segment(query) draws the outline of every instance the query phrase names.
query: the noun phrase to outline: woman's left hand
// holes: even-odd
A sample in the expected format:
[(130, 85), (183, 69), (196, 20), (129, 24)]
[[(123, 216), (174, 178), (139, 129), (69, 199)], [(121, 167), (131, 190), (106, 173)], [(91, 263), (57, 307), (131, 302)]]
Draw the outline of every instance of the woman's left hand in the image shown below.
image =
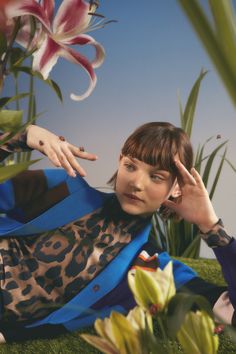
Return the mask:
[(175, 212), (181, 217), (187, 221), (196, 224), (203, 233), (208, 232), (218, 220), (212, 204), (207, 191), (201, 177), (195, 168), (191, 168), (191, 174), (179, 160), (178, 160), (175, 163), (180, 175), (177, 178), (178, 182), (181, 192), (181, 197), (179, 202), (175, 203), (174, 201), (167, 200), (162, 204)]

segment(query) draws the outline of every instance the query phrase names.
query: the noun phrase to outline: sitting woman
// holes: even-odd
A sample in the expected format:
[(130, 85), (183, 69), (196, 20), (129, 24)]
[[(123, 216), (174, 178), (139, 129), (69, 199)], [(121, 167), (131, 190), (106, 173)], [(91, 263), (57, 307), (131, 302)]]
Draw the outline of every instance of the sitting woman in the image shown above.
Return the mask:
[(177, 260), (173, 260), (173, 269), (176, 288), (180, 291), (188, 291), (205, 296), (211, 304), (214, 312), (226, 323), (234, 323), (234, 309), (236, 305), (236, 292), (233, 272), (236, 256), (236, 241), (226, 233), (222, 221), (217, 217), (200, 176), (193, 167), (193, 151), (189, 139), (183, 130), (168, 123), (152, 122), (143, 125), (134, 131), (121, 148), (117, 171), (109, 182), (114, 186), (114, 193), (104, 193), (89, 186), (83, 178), (86, 174), (75, 157), (96, 161), (96, 156), (72, 145), (63, 138), (35, 125), (29, 126), (26, 131), (0, 147), (1, 160), (14, 151), (35, 149), (45, 154), (58, 169), (25, 171), (0, 185), (0, 209), (3, 214), (0, 221), (0, 253), (1, 257), (0, 280), (1, 295), (0, 328), (2, 342), (30, 339), (41, 337), (46, 338), (93, 324), (96, 318), (108, 316), (112, 310), (125, 313), (135, 306), (135, 302), (127, 283), (127, 273), (130, 268), (136, 266), (154, 269), (158, 267), (163, 268), (171, 258), (166, 252), (160, 253), (148, 238), (151, 226), (151, 215), (161, 208), (197, 225), (202, 237), (213, 250), (222, 267), (228, 287), (220, 287), (203, 281), (193, 270)]

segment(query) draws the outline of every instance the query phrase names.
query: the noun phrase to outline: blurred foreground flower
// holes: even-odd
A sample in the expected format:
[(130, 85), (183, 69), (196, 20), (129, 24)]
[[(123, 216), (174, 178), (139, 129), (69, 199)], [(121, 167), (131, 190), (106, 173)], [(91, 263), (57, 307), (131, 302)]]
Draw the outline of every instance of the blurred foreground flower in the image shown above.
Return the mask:
[(147, 310), (153, 315), (164, 310), (168, 304), (170, 300), (176, 293), (173, 275), (173, 269), (172, 262), (169, 262), (166, 267), (162, 271), (159, 267), (155, 272), (150, 272), (140, 269), (130, 270), (128, 274), (128, 280), (130, 288), (138, 305)]
[(177, 337), (185, 352), (185, 353), (198, 354), (213, 354), (217, 353), (219, 342), (219, 338), (214, 332), (215, 326), (213, 321), (207, 313), (203, 311), (197, 311), (196, 313), (190, 312), (186, 314), (185, 320), (177, 334)]
[[(112, 354), (129, 354), (133, 353), (138, 354), (142, 354), (149, 353), (147, 343), (144, 343), (142, 334), (146, 331), (152, 334), (153, 330), (151, 316), (139, 307), (136, 307), (130, 311), (127, 317), (116, 312), (112, 312), (110, 318), (106, 318), (103, 320), (97, 319), (95, 323), (95, 328), (100, 337), (93, 335), (83, 334), (80, 336), (89, 343), (105, 353)], [(147, 350), (143, 349), (147, 347)]]
[[(97, 78), (94, 69), (100, 66), (104, 59), (104, 48), (90, 36), (83, 33), (96, 29), (101, 26), (102, 20), (96, 25), (92, 25), (93, 14), (96, 9), (96, 5), (91, 5), (83, 0), (63, 0), (54, 18), (54, 12), (55, 4), (54, 0), (43, 0), (40, 3), (34, 0), (23, 0), (21, 1), (6, 1), (5, 12), (9, 20), (15, 17), (30, 15), (37, 19), (41, 27), (36, 27), (32, 44), (37, 47), (29, 49), (35, 49), (33, 56), (33, 70), (41, 73), (44, 79), (47, 79), (51, 70), (56, 63), (59, 57), (63, 57), (71, 62), (79, 65), (83, 67), (89, 76), (90, 80), (90, 84), (88, 90), (80, 96), (71, 93), (71, 98), (78, 101), (84, 99), (90, 95), (96, 84)], [(72, 45), (87, 45), (91, 45), (95, 48), (96, 52), (95, 58), (91, 62), (84, 56), (70, 47)], [(25, 48), (29, 48), (29, 40), (31, 33), (31, 26), (25, 26), (20, 31), (17, 41)]]

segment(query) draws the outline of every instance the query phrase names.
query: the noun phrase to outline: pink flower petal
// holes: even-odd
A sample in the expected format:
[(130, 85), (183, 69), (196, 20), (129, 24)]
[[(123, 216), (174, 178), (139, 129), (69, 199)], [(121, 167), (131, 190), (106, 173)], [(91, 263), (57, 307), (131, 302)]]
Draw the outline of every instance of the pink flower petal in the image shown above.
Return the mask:
[(83, 34), (73, 38), (66, 40), (60, 42), (69, 45), (84, 45), (88, 44), (94, 46), (96, 52), (95, 57), (91, 62), (92, 67), (95, 68), (96, 68), (102, 65), (103, 62), (105, 57), (105, 51), (102, 45), (94, 40), (93, 37)]
[(63, 46), (63, 48), (61, 48), (60, 55), (61, 56), (73, 63), (78, 64), (83, 67), (89, 76), (90, 80), (90, 82), (89, 86), (87, 90), (84, 94), (79, 96), (74, 94), (70, 95), (71, 99), (76, 101), (80, 101), (86, 98), (91, 94), (94, 89), (96, 85), (97, 79), (96, 75), (91, 64), (86, 57), (68, 47)]
[(76, 31), (76, 35), (77, 34), (81, 33), (88, 25), (91, 19), (91, 15), (88, 15), (89, 9), (89, 4), (82, 0), (64, 0), (60, 6), (55, 17), (53, 27), (53, 32), (59, 34), (64, 34)]
[(24, 0), (20, 1), (13, 1), (8, 4), (5, 9), (6, 14), (8, 18), (11, 18), (26, 15), (31, 15), (37, 18), (49, 32), (51, 31), (50, 26), (50, 22), (45, 13), (44, 10), (36, 1), (32, 0)]
[(41, 73), (44, 79), (47, 79), (50, 72), (53, 67), (56, 63), (58, 59), (61, 46), (58, 44), (48, 36), (47, 36), (40, 47), (33, 55), (34, 58), (33, 63), (33, 70), (37, 71)]
[(52, 23), (54, 14), (55, 2), (54, 0), (43, 0), (41, 6), (43, 7), (45, 14), (52, 25)]

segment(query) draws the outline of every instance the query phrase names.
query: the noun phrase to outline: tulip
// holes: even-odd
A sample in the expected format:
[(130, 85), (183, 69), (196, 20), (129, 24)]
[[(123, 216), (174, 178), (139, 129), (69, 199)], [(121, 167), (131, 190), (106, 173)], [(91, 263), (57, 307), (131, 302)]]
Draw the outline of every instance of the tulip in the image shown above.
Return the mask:
[[(37, 20), (41, 27), (37, 29), (33, 43), (36, 47), (33, 56), (33, 70), (41, 73), (44, 79), (47, 79), (51, 70), (60, 56), (70, 61), (83, 67), (89, 76), (90, 80), (90, 84), (88, 90), (80, 96), (71, 93), (71, 98), (78, 101), (84, 99), (90, 95), (96, 84), (97, 78), (94, 69), (100, 66), (104, 59), (104, 48), (90, 36), (84, 33), (97, 28), (97, 25), (92, 26), (91, 21), (93, 18), (92, 12), (96, 10), (96, 6), (91, 6), (83, 0), (63, 0), (54, 18), (54, 10), (55, 4), (54, 0), (43, 0), (39, 3), (34, 0), (23, 0), (21, 1), (15, 1), (7, 3), (5, 7), (5, 13), (9, 19), (20, 16), (32, 16)], [(95, 48), (96, 54), (95, 58), (91, 62), (83, 55), (71, 48), (74, 45), (91, 45)], [(24, 26), (17, 38), (18, 42), (25, 47), (29, 49), (30, 26)]]
[(192, 312), (187, 313), (185, 320), (177, 334), (177, 337), (185, 352), (193, 354), (212, 354), (217, 353), (219, 342), (218, 336), (214, 332), (215, 326), (213, 321), (206, 312), (202, 311), (203, 312), (197, 311), (196, 313)]
[(142, 269), (130, 270), (128, 273), (128, 280), (130, 288), (138, 305), (147, 310), (153, 315), (166, 309), (167, 306), (170, 300), (175, 294), (175, 287), (173, 275), (172, 262), (169, 262), (166, 267), (162, 271), (159, 267), (155, 272), (150, 272)]
[(120, 353), (127, 354), (133, 353), (138, 354), (145, 354), (145, 347), (147, 347), (147, 343), (142, 343), (140, 334), (142, 330), (145, 331), (146, 329), (146, 322), (148, 327), (149, 332), (153, 332), (152, 325), (152, 321), (151, 316), (145, 313), (141, 308), (137, 307), (130, 311), (127, 317), (121, 314), (116, 312), (112, 312), (110, 318), (101, 319), (97, 319), (95, 323), (95, 328), (100, 337), (91, 335), (84, 334), (80, 335), (88, 342), (100, 350), (105, 353), (116, 354)]

